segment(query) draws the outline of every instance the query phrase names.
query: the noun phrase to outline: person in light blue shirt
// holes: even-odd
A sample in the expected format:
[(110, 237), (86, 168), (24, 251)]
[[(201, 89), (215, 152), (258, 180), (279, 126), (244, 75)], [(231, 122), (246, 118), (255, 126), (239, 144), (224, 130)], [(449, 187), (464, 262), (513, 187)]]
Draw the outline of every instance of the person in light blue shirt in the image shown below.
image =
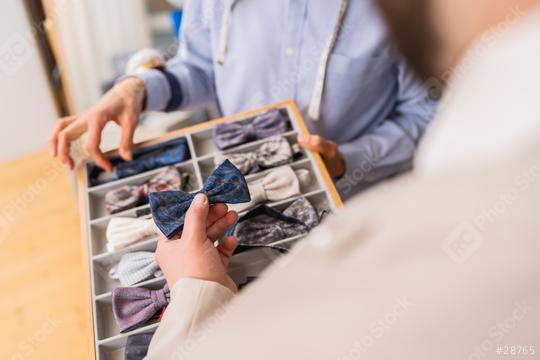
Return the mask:
[(297, 139), (303, 147), (320, 153), (336, 183), (342, 197), (347, 198), (371, 185), (400, 172), (410, 169), (415, 149), (436, 108), (436, 102), (429, 97), (429, 92), (413, 74), (402, 58), (393, 48), (381, 15), (372, 0), (195, 0), (185, 2), (179, 54), (161, 69), (148, 69), (123, 79), (91, 109), (83, 115), (60, 119), (50, 140), (53, 154), (70, 166), (69, 143), (85, 132), (89, 132), (88, 150), (98, 165), (110, 171), (111, 166), (99, 149), (100, 134), (107, 121), (115, 121), (124, 129), (119, 149), (122, 157), (130, 160), (133, 133), (140, 110), (150, 111), (169, 111), (216, 104), (224, 116), (282, 100), (292, 99), (296, 101), (312, 135)]

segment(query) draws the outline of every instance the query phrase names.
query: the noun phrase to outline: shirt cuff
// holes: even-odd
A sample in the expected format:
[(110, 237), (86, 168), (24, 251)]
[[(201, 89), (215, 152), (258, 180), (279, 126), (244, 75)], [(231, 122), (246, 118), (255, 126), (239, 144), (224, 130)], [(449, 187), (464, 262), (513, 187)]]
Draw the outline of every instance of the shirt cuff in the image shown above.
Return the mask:
[(183, 278), (175, 283), (171, 289), (171, 297), (160, 324), (151, 341), (146, 359), (158, 359), (169, 358), (171, 351), (183, 352), (183, 344), (192, 344), (191, 337), (196, 335), (201, 326), (212, 317), (218, 318), (223, 313), (234, 294), (230, 289), (215, 282), (208, 281), (191, 278)]
[(171, 301), (174, 301), (176, 297), (185, 298), (187, 293), (192, 293), (194, 288), (198, 289), (203, 293), (214, 296), (219, 299), (227, 301), (235, 295), (230, 289), (216, 282), (192, 278), (184, 278), (177, 281), (173, 286), (171, 290)]
[(341, 178), (335, 180), (336, 187), (342, 199), (347, 200), (356, 194), (359, 190), (363, 188), (371, 171), (373, 170), (375, 164), (374, 164), (366, 158), (363, 158), (359, 153), (358, 145), (353, 142), (344, 144), (338, 146), (340, 152), (345, 160), (346, 172)]
[(119, 81), (129, 77), (135, 77), (140, 79), (144, 82), (146, 93), (146, 105), (143, 111), (164, 111), (166, 108), (171, 98), (171, 88), (165, 75), (161, 71), (154, 69), (150, 69), (135, 74), (127, 75), (119, 79)]

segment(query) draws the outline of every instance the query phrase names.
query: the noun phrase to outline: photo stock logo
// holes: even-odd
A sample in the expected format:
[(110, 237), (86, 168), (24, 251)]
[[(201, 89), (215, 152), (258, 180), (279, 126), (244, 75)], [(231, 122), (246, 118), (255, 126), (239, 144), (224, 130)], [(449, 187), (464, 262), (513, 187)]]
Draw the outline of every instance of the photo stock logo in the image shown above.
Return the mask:
[(15, 34), (10, 37), (2, 44), (0, 46), (0, 71), (7, 76), (14, 76), (25, 65), (32, 55), (32, 47), (28, 39), (20, 34)]
[(455, 228), (444, 240), (442, 244), (442, 247), (445, 252), (452, 260), (458, 264), (463, 264), (468, 259), (482, 246), (484, 239), (480, 231), (470, 222), (463, 222)]

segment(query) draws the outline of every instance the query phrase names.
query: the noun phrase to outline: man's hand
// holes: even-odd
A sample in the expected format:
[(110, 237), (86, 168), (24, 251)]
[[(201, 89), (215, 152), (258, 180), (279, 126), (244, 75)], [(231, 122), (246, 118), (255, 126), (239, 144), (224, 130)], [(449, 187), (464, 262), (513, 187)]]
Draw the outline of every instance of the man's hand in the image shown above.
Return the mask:
[(69, 154), (71, 142), (77, 139), (87, 131), (89, 136), (86, 148), (89, 153), (98, 166), (108, 171), (112, 170), (112, 165), (104, 156), (100, 149), (101, 133), (107, 122), (114, 121), (123, 129), (119, 149), (120, 156), (125, 160), (132, 160), (131, 150), (133, 142), (133, 135), (135, 131), (140, 113), (145, 92), (144, 83), (138, 78), (128, 78), (117, 85), (104, 95), (97, 104), (80, 116), (72, 116), (59, 119), (49, 139), (50, 150), (52, 155), (59, 158), (69, 169), (73, 169), (74, 163)]
[(163, 235), (159, 240), (155, 255), (156, 260), (164, 274), (170, 289), (177, 281), (183, 278), (193, 278), (216, 282), (227, 287), (234, 292), (238, 291), (236, 285), (227, 273), (227, 268), (231, 257), (237, 244), (237, 239), (233, 236), (227, 237), (221, 241), (218, 247), (214, 247), (214, 241), (220, 238), (230, 225), (234, 224), (238, 217), (235, 211), (228, 212), (226, 204), (215, 204), (210, 209), (206, 195), (198, 194), (193, 201), (187, 213), (182, 234), (168, 241)]
[(346, 166), (345, 161), (336, 143), (331, 141), (326, 140), (317, 135), (300, 135), (298, 138), (299, 145), (308, 150), (318, 152), (321, 156), (329, 172), (331, 177), (336, 178), (343, 176), (346, 171)]

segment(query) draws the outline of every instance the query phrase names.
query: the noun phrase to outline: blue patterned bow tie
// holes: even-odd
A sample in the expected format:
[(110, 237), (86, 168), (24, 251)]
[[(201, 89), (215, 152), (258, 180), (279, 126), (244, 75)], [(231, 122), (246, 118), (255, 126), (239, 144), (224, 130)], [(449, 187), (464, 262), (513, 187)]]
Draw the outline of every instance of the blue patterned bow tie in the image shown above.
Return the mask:
[(279, 110), (272, 110), (256, 117), (252, 122), (247, 124), (235, 123), (224, 123), (217, 125), (214, 129), (214, 141), (218, 149), (222, 150), (254, 140), (266, 138), (281, 134), (287, 130), (287, 120)]
[(199, 193), (206, 194), (210, 204), (220, 203), (235, 204), (243, 203), (251, 201), (248, 187), (245, 178), (241, 173), (230, 161), (226, 160), (215, 170), (205, 182), (202, 190), (194, 193), (189, 193), (181, 191), (172, 191), (149, 193), (149, 201), (154, 221), (162, 233), (169, 239), (173, 237), (182, 230), (186, 213), (190, 206), (195, 196)]
[(125, 162), (119, 157), (115, 157), (110, 159), (113, 164), (114, 168), (112, 172), (106, 172), (97, 167), (93, 168), (90, 174), (90, 180), (93, 185), (97, 185), (134, 175), (161, 167), (175, 164), (187, 160), (190, 156), (186, 138), (182, 137), (168, 141), (164, 143), (157, 144), (146, 147), (134, 153), (132, 161)]

